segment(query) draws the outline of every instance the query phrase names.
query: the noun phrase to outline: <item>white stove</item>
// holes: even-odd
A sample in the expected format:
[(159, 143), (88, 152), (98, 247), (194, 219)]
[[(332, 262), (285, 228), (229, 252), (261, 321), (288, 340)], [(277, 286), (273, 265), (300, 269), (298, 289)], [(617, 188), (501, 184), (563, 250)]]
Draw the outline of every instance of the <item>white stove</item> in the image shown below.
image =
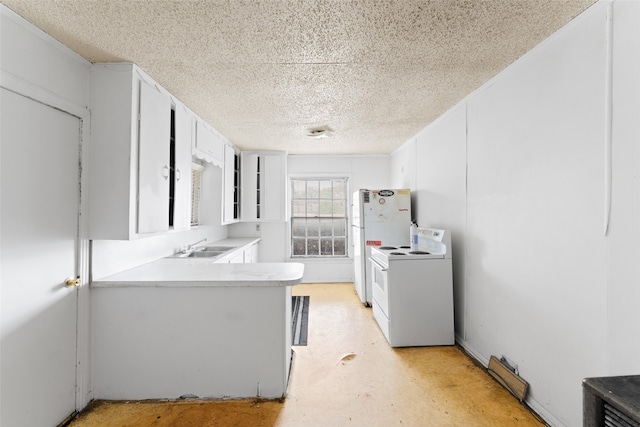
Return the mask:
[(397, 247), (389, 246), (385, 246), (381, 247), (377, 247), (375, 253), (372, 249), (372, 258), (376, 259), (376, 260), (386, 264), (391, 259), (433, 259), (444, 258), (444, 254), (433, 253), (423, 250), (416, 250), (412, 251), (409, 246), (401, 246)]
[(373, 305), (373, 315), (388, 341), (394, 347), (412, 346), (451, 345), (455, 344), (453, 317), (453, 297), (451, 243), (450, 232), (445, 230), (418, 228), (418, 249), (413, 251), (409, 246), (389, 246), (375, 247), (371, 249), (371, 262)]
[(451, 257), (450, 249), (451, 245), (450, 232), (447, 230), (439, 230), (418, 227), (418, 246), (417, 250), (411, 250), (410, 246), (383, 246), (372, 248), (371, 257), (385, 266), (391, 259), (442, 259)]

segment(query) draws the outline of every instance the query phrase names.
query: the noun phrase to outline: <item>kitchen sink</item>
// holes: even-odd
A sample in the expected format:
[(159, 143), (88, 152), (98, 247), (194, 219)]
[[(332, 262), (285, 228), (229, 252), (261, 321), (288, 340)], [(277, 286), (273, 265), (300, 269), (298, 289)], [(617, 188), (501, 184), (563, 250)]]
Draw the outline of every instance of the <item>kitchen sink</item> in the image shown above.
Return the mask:
[(208, 251), (204, 250), (206, 251), (194, 251), (186, 255), (186, 257), (215, 257), (220, 255), (226, 252), (227, 251)]
[(227, 251), (201, 251), (203, 250), (198, 251), (184, 252), (180, 252), (169, 256), (168, 258), (192, 258), (209, 257), (213, 258), (219, 256)]
[(180, 252), (173, 255), (169, 256), (169, 258), (196, 258), (205, 257), (210, 258), (217, 257), (226, 253), (236, 248), (235, 246), (203, 246), (194, 248), (190, 251)]
[(201, 248), (197, 248), (194, 250), (199, 251), (197, 250), (208, 252), (218, 252), (222, 253), (237, 248), (234, 246), (205, 246)]

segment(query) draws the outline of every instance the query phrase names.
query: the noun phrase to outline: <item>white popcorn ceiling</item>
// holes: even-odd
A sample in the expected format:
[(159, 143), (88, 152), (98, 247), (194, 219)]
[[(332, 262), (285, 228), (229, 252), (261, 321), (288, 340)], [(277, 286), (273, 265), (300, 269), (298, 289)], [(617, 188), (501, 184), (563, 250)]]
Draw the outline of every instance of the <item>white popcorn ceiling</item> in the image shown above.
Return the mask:
[[(265, 0), (209, 0), (205, 1), (131, 0), (0, 0), (1, 2), (91, 62), (128, 61), (136, 63), (185, 104), (241, 149), (287, 150), (291, 153), (390, 153), (447, 110), (594, 3), (594, 0)], [(334, 130), (332, 137), (318, 140), (307, 136), (310, 128), (326, 126)]]

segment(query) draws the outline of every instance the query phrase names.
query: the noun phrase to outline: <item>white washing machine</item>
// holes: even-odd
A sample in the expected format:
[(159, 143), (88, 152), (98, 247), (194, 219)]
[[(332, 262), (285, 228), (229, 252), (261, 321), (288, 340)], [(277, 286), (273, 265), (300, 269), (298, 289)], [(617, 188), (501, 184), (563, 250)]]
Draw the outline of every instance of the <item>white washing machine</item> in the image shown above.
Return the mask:
[(453, 296), (451, 244), (450, 232), (445, 230), (418, 228), (419, 241), (418, 250), (412, 252), (408, 246), (384, 246), (371, 248), (372, 302), (374, 317), (392, 347), (451, 345), (455, 344)]

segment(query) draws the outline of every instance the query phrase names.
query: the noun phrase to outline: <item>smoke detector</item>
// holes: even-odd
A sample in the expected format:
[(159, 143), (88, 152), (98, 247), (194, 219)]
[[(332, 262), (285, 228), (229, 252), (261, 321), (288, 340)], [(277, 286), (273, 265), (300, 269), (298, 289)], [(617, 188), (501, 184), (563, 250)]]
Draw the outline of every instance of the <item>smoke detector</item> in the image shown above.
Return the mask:
[(307, 134), (307, 136), (316, 139), (324, 139), (329, 137), (333, 135), (334, 131), (328, 126), (322, 126), (320, 127), (316, 127), (308, 129)]

